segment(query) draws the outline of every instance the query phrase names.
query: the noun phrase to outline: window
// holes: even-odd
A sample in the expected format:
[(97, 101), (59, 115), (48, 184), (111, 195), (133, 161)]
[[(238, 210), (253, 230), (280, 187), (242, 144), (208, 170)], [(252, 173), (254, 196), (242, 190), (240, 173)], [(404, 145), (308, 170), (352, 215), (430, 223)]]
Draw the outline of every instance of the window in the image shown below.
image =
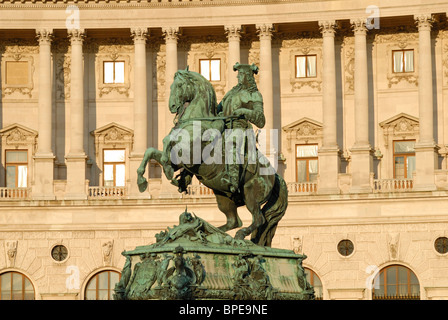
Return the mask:
[(27, 187), (27, 150), (16, 150), (12, 151), (6, 150), (6, 188), (21, 188)]
[(412, 49), (408, 50), (394, 50), (393, 53), (393, 71), (396, 73), (413, 72), (414, 70), (414, 51), (415, 50)]
[(220, 64), (221, 60), (219, 59), (212, 59), (202, 60), (201, 58), (200, 63), (200, 74), (210, 81), (219, 81), (221, 80), (220, 73)]
[(296, 78), (303, 78), (316, 77), (316, 64), (317, 56), (315, 55), (301, 55), (295, 57), (296, 63)]
[(318, 168), (318, 145), (296, 145), (296, 172), (297, 174), (296, 178), (297, 182), (314, 182), (317, 180)]
[(440, 237), (435, 240), (434, 245), (436, 251), (441, 254), (445, 254), (448, 253), (448, 238), (446, 237)]
[(97, 274), (90, 279), (86, 287), (85, 296), (85, 300), (113, 300), (113, 296), (114, 292), (115, 284), (118, 283), (121, 277), (121, 274), (115, 271), (104, 271)]
[(341, 241), (340, 241), (337, 246), (338, 252), (343, 256), (347, 257), (351, 255), (353, 253), (354, 249), (354, 245), (352, 241), (346, 239)]
[(104, 166), (103, 170), (104, 176), (104, 187), (121, 186), (125, 186), (125, 149), (115, 149), (113, 150), (104, 150)]
[(315, 299), (318, 300), (322, 300), (323, 298), (323, 288), (322, 283), (320, 279), (315, 272), (310, 269), (306, 268), (305, 267), (306, 278), (309, 284), (314, 287), (315, 293)]
[(420, 288), (418, 280), (415, 274), (409, 269), (405, 267), (397, 265), (392, 265), (381, 270), (379, 274), (374, 278), (373, 294), (372, 298), (375, 300), (387, 299), (394, 300), (416, 300), (420, 299)]
[(62, 245), (57, 245), (53, 247), (51, 251), (51, 256), (55, 261), (60, 262), (64, 261), (67, 259), (68, 255), (68, 248)]
[(16, 272), (7, 272), (0, 275), (0, 300), (35, 300), (35, 295), (34, 288), (30, 280), (24, 275), (20, 273)]
[(415, 171), (415, 152), (414, 148), (415, 144), (415, 140), (410, 140), (406, 141), (394, 141), (394, 179), (413, 179), (413, 171)]
[(5, 75), (6, 84), (14, 86), (21, 85), (27, 85), (29, 82), (29, 66), (28, 61), (6, 61), (5, 66), (6, 70)]
[(125, 62), (123, 61), (104, 61), (104, 83), (107, 84), (123, 84), (124, 82), (124, 76), (125, 72), (124, 68)]

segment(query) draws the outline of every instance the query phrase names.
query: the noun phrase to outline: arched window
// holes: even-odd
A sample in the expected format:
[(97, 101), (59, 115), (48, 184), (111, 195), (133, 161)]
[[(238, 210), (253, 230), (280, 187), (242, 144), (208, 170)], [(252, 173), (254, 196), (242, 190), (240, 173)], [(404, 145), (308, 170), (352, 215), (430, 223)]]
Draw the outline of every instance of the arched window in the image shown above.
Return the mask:
[(398, 265), (391, 265), (381, 270), (379, 274), (374, 278), (373, 287), (372, 300), (379, 300), (386, 299), (391, 300), (420, 300), (420, 288), (418, 280), (416, 276), (409, 268)]
[(315, 299), (318, 300), (322, 300), (323, 298), (323, 288), (322, 283), (320, 279), (315, 272), (308, 268), (304, 268), (306, 273), (307, 281), (314, 287), (315, 293)]
[(0, 275), (0, 300), (35, 300), (35, 291), (33, 286), (30, 280), (24, 275), (20, 273), (16, 272), (7, 272)]
[(120, 280), (121, 274), (115, 271), (107, 270), (98, 273), (90, 279), (86, 287), (85, 294), (85, 300), (113, 300), (113, 297), (115, 285)]

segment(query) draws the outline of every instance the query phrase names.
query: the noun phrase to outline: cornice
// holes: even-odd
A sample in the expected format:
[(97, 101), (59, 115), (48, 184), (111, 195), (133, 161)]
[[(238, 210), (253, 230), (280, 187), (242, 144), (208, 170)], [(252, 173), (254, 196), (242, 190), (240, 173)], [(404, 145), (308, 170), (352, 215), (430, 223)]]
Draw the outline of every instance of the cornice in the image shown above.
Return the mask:
[(112, 8), (151, 7), (156, 8), (179, 7), (197, 7), (212, 6), (216, 7), (223, 6), (235, 6), (239, 5), (243, 6), (252, 5), (264, 5), (286, 3), (296, 3), (311, 2), (314, 0), (179, 0), (175, 1), (167, 0), (0, 0), (0, 3), (3, 9), (16, 9), (20, 8), (39, 9), (58, 9), (67, 7), (69, 5), (75, 5), (82, 9)]

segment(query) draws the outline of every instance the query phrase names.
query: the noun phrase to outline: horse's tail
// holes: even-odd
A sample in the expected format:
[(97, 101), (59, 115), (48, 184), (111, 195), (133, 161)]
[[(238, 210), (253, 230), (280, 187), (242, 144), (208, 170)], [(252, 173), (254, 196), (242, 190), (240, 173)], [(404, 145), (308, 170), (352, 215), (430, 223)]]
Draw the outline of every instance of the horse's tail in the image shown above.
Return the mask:
[(261, 210), (265, 218), (265, 223), (254, 231), (251, 236), (251, 241), (262, 246), (271, 246), (272, 239), (275, 233), (278, 223), (285, 214), (288, 203), (288, 192), (286, 183), (282, 177), (275, 173), (275, 183), (268, 200)]

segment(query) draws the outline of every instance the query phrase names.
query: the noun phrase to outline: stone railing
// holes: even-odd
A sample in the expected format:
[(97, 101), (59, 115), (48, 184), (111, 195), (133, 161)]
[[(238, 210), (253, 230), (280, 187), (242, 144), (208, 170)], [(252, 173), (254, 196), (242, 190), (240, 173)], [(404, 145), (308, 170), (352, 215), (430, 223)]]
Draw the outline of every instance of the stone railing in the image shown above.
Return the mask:
[(214, 191), (204, 185), (198, 185), (192, 184), (194, 185), (190, 185), (187, 187), (188, 191), (186, 197), (214, 197)]
[(127, 188), (125, 187), (110, 187), (98, 186), (94, 186), (92, 187), (88, 187), (88, 198), (91, 199), (101, 199), (124, 198), (127, 194)]
[(294, 194), (305, 194), (316, 193), (317, 191), (317, 183), (315, 182), (300, 182), (302, 183), (296, 182), (289, 182), (288, 184), (287, 182), (288, 191), (289, 195)]
[(413, 189), (413, 180), (411, 179), (377, 179), (373, 180), (373, 193), (395, 192), (404, 192), (409, 191)]
[(30, 188), (8, 188), (2, 187), (4, 188), (0, 188), (0, 200), (5, 199), (29, 199), (30, 195)]

